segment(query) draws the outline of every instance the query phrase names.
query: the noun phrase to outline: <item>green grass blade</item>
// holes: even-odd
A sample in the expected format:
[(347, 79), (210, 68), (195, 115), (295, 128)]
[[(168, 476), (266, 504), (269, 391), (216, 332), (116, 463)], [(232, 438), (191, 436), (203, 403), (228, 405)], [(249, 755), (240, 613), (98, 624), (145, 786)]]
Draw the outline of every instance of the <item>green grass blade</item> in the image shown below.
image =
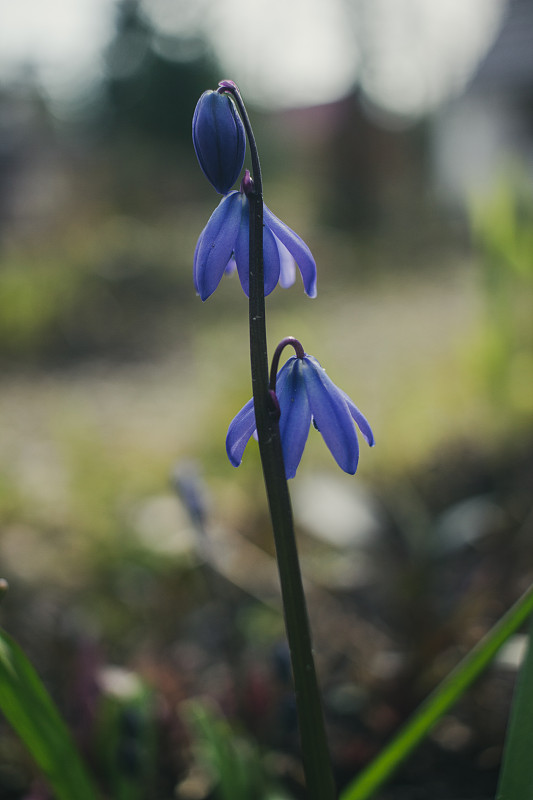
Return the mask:
[[(439, 685), (423, 703), (394, 738), (375, 759), (343, 792), (340, 800), (366, 800), (372, 796), (423, 739), (439, 719), (461, 696), (493, 659), (500, 648), (511, 635), (516, 632), (533, 611), (533, 585), (520, 598), (515, 604), (494, 626), (489, 632)], [(530, 797), (525, 794), (515, 795), (511, 797)], [(532, 716), (529, 723), (533, 727)]]
[(0, 709), (18, 734), (47, 778), (58, 800), (97, 800), (97, 795), (81, 761), (67, 728), (50, 697), (30, 662), (17, 644), (5, 632), (0, 630)]
[(531, 744), (533, 740), (533, 626), (530, 626), (530, 634), (526, 657), (522, 666), (513, 701), (511, 716), (504, 753), (497, 796), (497, 800), (513, 800), (520, 798), (526, 800), (533, 797), (533, 763), (531, 755)]
[(210, 773), (214, 774), (218, 781), (213, 791), (213, 797), (221, 800), (289, 800), (289, 795), (272, 780), (268, 774), (258, 749), (248, 740), (234, 734), (229, 724), (212, 709), (202, 701), (193, 700), (185, 702), (181, 709), (191, 729), (197, 760)]

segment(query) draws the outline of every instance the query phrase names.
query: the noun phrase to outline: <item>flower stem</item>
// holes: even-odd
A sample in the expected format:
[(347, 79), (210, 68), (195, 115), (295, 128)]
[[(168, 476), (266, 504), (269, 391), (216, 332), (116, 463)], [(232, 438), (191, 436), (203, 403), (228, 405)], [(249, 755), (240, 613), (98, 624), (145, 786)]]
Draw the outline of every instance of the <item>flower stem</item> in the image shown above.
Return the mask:
[(297, 358), (303, 359), (305, 356), (305, 352), (300, 342), (294, 337), (290, 336), (284, 338), (278, 345), (274, 353), (271, 365), (269, 386), (270, 392), (275, 391), (279, 362), (283, 349), (288, 346), (293, 346)]
[(241, 114), (250, 145), (254, 190), (248, 196), (250, 204), (250, 273), (249, 306), (250, 346), (252, 384), (257, 432), (264, 479), (275, 541), (287, 635), (292, 663), (303, 763), (309, 800), (334, 800), (336, 793), (327, 741), (322, 705), (313, 656), (310, 628), (298, 556), (290, 497), (286, 477), (276, 409), (269, 393), (268, 361), (266, 335), (263, 251), (263, 204), (261, 171), (256, 144), (246, 110), (237, 88), (228, 85)]

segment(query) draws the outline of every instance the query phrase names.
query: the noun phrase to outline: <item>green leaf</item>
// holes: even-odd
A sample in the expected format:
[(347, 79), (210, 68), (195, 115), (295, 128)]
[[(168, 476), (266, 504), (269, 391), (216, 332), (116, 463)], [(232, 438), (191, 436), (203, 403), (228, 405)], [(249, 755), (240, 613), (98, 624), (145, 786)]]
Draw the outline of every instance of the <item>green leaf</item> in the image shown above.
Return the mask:
[(40, 679), (25, 654), (9, 635), (0, 629), (0, 708), (22, 740), (47, 778), (58, 800), (97, 800), (98, 796), (76, 750), (68, 730)]
[(110, 796), (115, 800), (143, 800), (150, 795), (150, 786), (154, 783), (157, 769), (157, 737), (155, 721), (154, 694), (137, 674), (117, 668), (109, 668), (104, 679), (105, 690), (100, 699), (95, 722), (94, 748), (102, 776)]
[[(533, 585), (525, 592), (511, 609), (497, 622), (489, 632), (439, 685), (423, 703), (394, 738), (358, 777), (343, 791), (340, 800), (366, 800), (372, 797), (375, 793), (424, 738), (436, 723), (462, 695), (494, 658), (500, 648), (505, 642), (525, 621), (533, 610)], [(510, 799), (531, 797), (531, 793), (516, 793), (505, 796)], [(533, 715), (530, 711), (529, 727), (533, 730)], [(530, 696), (529, 704), (533, 707), (533, 701)]]
[(181, 710), (188, 722), (195, 742), (197, 760), (208, 773), (215, 776), (214, 796), (219, 800), (281, 800), (289, 800), (289, 795), (270, 780), (258, 751), (251, 742), (235, 736), (229, 724), (204, 702), (194, 700), (184, 703)]
[(533, 625), (530, 629), (529, 642), (526, 657), (522, 666), (512, 705), (511, 717), (505, 747), (497, 796), (497, 800), (513, 800), (520, 798), (533, 798), (533, 763), (531, 755), (531, 743), (533, 739), (533, 648), (532, 643)]

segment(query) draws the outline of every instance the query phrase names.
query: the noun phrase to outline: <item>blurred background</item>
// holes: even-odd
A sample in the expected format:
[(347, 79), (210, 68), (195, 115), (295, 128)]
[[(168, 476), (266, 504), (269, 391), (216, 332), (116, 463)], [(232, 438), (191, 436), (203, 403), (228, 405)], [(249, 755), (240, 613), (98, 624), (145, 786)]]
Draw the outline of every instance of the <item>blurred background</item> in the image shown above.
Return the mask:
[[(318, 264), (318, 299), (305, 298), (299, 276), (292, 290), (277, 289), (267, 300), (269, 346), (295, 334), (367, 416), (376, 434), (376, 449), (363, 448), (357, 477), (342, 474), (314, 430), (291, 487), (337, 780), (343, 786), (368, 762), (428, 691), (507, 608), (532, 579), (533, 386), (533, 7), (529, 0), (216, 0), (49, 0), (0, 1), (0, 574), (11, 586), (0, 610), (2, 625), (22, 643), (50, 687), (108, 797), (197, 799), (222, 796), (213, 757), (231, 725), (240, 747), (223, 757), (238, 759), (263, 788), (241, 795), (286, 798), (304, 797), (275, 565), (256, 445), (252, 441), (237, 472), (227, 461), (224, 444), (228, 422), (250, 396), (246, 299), (236, 278), (227, 278), (204, 305), (194, 293), (191, 262), (197, 237), (219, 200), (197, 165), (191, 140), (191, 117), (199, 95), (225, 77), (237, 81), (248, 107), (262, 159), (266, 204), (309, 243)], [(382, 798), (492, 797), (521, 642), (518, 637), (490, 673), (440, 725)], [(20, 744), (3, 725), (0, 729), (0, 797), (48, 797)]]

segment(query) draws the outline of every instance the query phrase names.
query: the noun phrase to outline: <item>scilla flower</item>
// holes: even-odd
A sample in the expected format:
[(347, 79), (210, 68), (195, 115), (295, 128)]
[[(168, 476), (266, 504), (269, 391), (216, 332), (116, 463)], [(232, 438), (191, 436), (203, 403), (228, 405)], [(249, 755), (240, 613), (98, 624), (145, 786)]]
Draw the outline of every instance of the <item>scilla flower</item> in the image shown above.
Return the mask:
[(216, 91), (207, 91), (203, 93), (198, 102), (194, 113), (192, 125), (193, 143), (199, 163), (204, 173), (218, 193), (226, 195), (238, 179), (244, 163), (246, 140), (244, 127), (232, 98), (222, 88)]
[[(287, 479), (294, 477), (302, 456), (311, 423), (318, 429), (339, 466), (347, 473), (354, 474), (358, 466), (359, 448), (355, 423), (369, 446), (374, 446), (374, 438), (369, 423), (349, 397), (330, 380), (325, 371), (315, 358), (305, 353), (300, 343), (291, 336), (281, 342), (276, 351), (273, 359), (270, 386), (276, 395), (280, 410), (279, 425)], [(252, 398), (230, 423), (226, 440), (226, 449), (230, 462), (235, 466), (239, 466), (247, 443), (256, 430), (254, 407)], [(277, 366), (282, 349), (288, 344), (294, 347), (296, 355), (288, 359), (276, 375)]]
[[(222, 199), (199, 237), (194, 256), (194, 279), (195, 287), (202, 300), (206, 300), (216, 289), (224, 273), (237, 269), (244, 293), (249, 294), (249, 201), (247, 195), (252, 189), (252, 182), (247, 169), (239, 190), (231, 192)], [(310, 250), (303, 240), (264, 205), (263, 212), (264, 294), (269, 295), (278, 283), (285, 289), (294, 283), (295, 276), (294, 261), (298, 265), (303, 281), (306, 294), (315, 298), (317, 276), (316, 265)]]

